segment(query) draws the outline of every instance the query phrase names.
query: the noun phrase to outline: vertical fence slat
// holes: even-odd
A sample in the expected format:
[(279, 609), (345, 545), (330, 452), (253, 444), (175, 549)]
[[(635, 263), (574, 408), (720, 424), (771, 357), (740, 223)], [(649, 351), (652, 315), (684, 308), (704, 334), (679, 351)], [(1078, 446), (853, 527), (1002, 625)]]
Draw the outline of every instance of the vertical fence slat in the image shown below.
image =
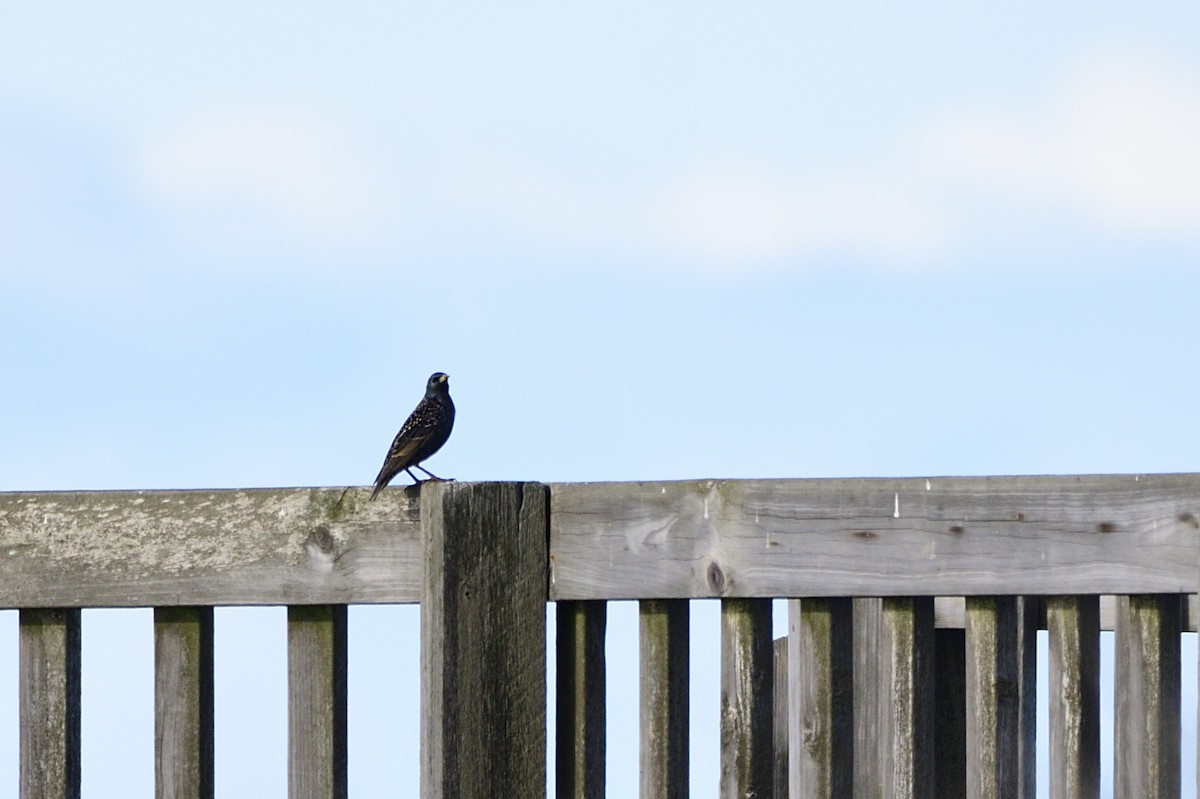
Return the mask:
[(882, 719), (881, 678), (881, 658), (882, 598), (856, 598), (852, 600), (853, 616), (853, 723), (854, 745), (853, 759), (854, 775), (853, 796), (858, 797), (881, 797), (884, 765), (880, 758), (881, 750), (880, 740)]
[(721, 756), (720, 795), (723, 799), (742, 799), (746, 797), (770, 798), (772, 785), (774, 707), (773, 686), (772, 599), (723, 599), (721, 614), (721, 722), (720, 726)]
[(795, 797), (815, 796), (848, 799), (853, 790), (854, 761), (853, 600), (846, 598), (789, 600), (789, 643), (788, 694), (790, 707), (788, 732), (790, 769), (789, 794)]
[(885, 764), (882, 795), (896, 799), (914, 799), (934, 796), (933, 765), (933, 708), (934, 603), (932, 597), (890, 597), (883, 600), (880, 634), (881, 665), (881, 762)]
[(605, 648), (607, 605), (604, 601), (563, 601), (557, 603), (556, 794), (561, 799), (604, 799), (606, 780), (606, 677)]
[(41, 799), (47, 797), (77, 799), (80, 791), (80, 686), (81, 614), (79, 609), (24, 609), (19, 612), (19, 654), (20, 794), (23, 799)]
[(1118, 598), (1116, 619), (1115, 786), (1116, 796), (1135, 796), (1150, 799), (1176, 799), (1180, 796), (1181, 782), (1180, 766), (1181, 608), (1180, 595), (1125, 595)]
[(1012, 596), (982, 596), (967, 598), (965, 636), (966, 647), (967, 771), (968, 796), (986, 798), (1033, 799), (1035, 773), (1033, 757), (1034, 751), (1035, 719), (1030, 717), (1030, 698), (1036, 691), (1036, 677), (1027, 650), (1036, 645), (1035, 633), (1027, 622), (1026, 604), (1023, 598)]
[(789, 708), (788, 661), (789, 657), (788, 644), (789, 637), (785, 636), (773, 641), (774, 704), (773, 715), (773, 795), (775, 799), (786, 799), (789, 795), (789, 761), (788, 742)]
[(685, 600), (644, 600), (639, 603), (640, 651), (640, 762), (640, 799), (686, 799), (689, 794), (689, 602)]
[(421, 796), (425, 799), (455, 799), (459, 797), (544, 797), (546, 793), (546, 633), (548, 504), (547, 487), (536, 483), (460, 483), (429, 481), (421, 485), (421, 520), (425, 545), (426, 571), (421, 607), (421, 762)]
[(1090, 595), (1050, 597), (1045, 598), (1049, 647), (1050, 783), (1050, 793), (1056, 799), (1094, 799), (1099, 796), (1099, 597)]
[(211, 799), (214, 791), (213, 607), (160, 607), (154, 609), (155, 673), (155, 756), (156, 798), (161, 799)]
[(347, 607), (343, 605), (288, 606), (288, 752), (289, 796), (293, 799), (344, 799), (347, 794)]

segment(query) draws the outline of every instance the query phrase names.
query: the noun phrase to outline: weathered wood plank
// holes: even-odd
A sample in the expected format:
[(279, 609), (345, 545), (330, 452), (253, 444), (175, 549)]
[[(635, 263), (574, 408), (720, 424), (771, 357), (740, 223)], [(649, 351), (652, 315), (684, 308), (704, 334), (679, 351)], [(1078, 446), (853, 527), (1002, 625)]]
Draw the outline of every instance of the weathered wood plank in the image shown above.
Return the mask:
[(237, 490), (141, 491), (45, 493), (0, 493), (0, 607), (71, 607), (419, 602), (423, 567), (419, 527), (419, 487), (389, 490), (374, 503), (368, 502), (369, 489), (316, 488)]
[(881, 759), (881, 734), (883, 697), (882, 692), (884, 667), (881, 646), (882, 622), (882, 598), (856, 598), (850, 600), (852, 605), (853, 667), (853, 797), (882, 797), (884, 763)]
[(556, 793), (559, 799), (604, 799), (606, 779), (606, 672), (605, 647), (607, 604), (601, 601), (557, 603), (556, 710)]
[(789, 650), (788, 637), (784, 636), (773, 641), (773, 758), (772, 771), (773, 775), (772, 796), (776, 799), (786, 799), (789, 795), (789, 693)]
[(1057, 799), (1097, 799), (1100, 790), (1099, 657), (1099, 602), (1096, 596), (1074, 596), (1070, 597), (1050, 597), (1045, 600), (1049, 643), (1050, 793)]
[(774, 678), (773, 671), (774, 659), (772, 639), (772, 602), (764, 599), (724, 599), (721, 611), (721, 714), (720, 719), (721, 763), (719, 796), (723, 799), (767, 798), (771, 796), (773, 781)]
[(422, 730), (421, 796), (425, 799), (455, 799), (459, 797), (546, 797), (546, 695), (547, 487), (533, 483), (426, 483), (422, 486), (421, 516), (427, 565), (424, 594), (421, 602)]
[(1032, 701), (1036, 692), (1036, 676), (1028, 648), (1036, 646), (1035, 632), (1027, 622), (1024, 601), (1020, 597), (1001, 596), (997, 597), (969, 597), (966, 602), (966, 770), (968, 795), (982, 799), (1033, 799), (1035, 786), (1034, 752), (1035, 721)]
[(685, 600), (642, 600), (639, 609), (640, 644), (640, 799), (686, 799), (689, 795), (689, 647), (690, 633), (689, 602)]
[(934, 770), (939, 799), (967, 799), (966, 760), (967, 741), (966, 714), (966, 649), (964, 629), (943, 628), (935, 630), (935, 693), (934, 732), (935, 737)]
[(747, 480), (553, 485), (551, 518), (552, 594), (553, 599), (946, 595), (1192, 592), (1200, 580), (1196, 554), (1200, 538), (1200, 475), (892, 479)]
[(1119, 597), (1116, 638), (1114, 789), (1117, 796), (1135, 796), (1147, 799), (1178, 799), (1181, 793), (1180, 750), (1181, 721), (1180, 694), (1181, 683), (1180, 626), (1180, 597), (1175, 595)]
[(214, 794), (214, 746), (213, 607), (171, 607), (154, 609), (155, 669), (155, 754), (156, 798), (161, 799), (211, 799)]
[(288, 784), (290, 799), (346, 799), (347, 788), (347, 605), (324, 605), (320, 606), (289, 606), (288, 611)]
[(846, 598), (810, 598), (789, 601), (788, 671), (787, 676), (789, 713), (787, 731), (789, 771), (789, 795), (796, 797), (816, 796), (849, 799), (853, 787), (854, 757), (853, 690), (853, 602)]
[(934, 745), (933, 712), (935, 704), (933, 689), (934, 624), (933, 601), (931, 597), (887, 597), (882, 600), (882, 616), (880, 628), (881, 676), (881, 761), (884, 765), (882, 795), (894, 799), (933, 799), (935, 790), (933, 766)]
[(19, 652), (20, 796), (24, 799), (41, 799), (45, 797), (78, 799), (80, 792), (80, 686), (81, 618), (79, 609), (30, 609), (19, 613)]

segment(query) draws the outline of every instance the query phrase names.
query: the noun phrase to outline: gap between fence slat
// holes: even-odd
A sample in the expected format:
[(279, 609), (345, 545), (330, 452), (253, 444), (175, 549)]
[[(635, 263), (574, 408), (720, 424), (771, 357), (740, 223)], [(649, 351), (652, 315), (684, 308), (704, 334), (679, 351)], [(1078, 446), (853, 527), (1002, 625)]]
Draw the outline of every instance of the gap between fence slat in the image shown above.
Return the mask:
[(20, 796), (24, 799), (51, 797), (78, 799), (80, 791), (80, 711), (81, 613), (79, 609), (22, 609), (19, 614), (19, 654)]
[(213, 607), (170, 607), (154, 609), (155, 670), (155, 778), (157, 799), (211, 799), (214, 791)]

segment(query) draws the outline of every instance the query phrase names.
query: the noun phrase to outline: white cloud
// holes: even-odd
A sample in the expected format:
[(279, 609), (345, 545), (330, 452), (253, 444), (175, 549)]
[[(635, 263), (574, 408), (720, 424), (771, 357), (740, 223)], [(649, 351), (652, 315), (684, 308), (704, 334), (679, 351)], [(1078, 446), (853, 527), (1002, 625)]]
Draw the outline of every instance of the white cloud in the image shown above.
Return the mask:
[(939, 249), (944, 236), (943, 222), (925, 194), (905, 187), (891, 175), (826, 175), (805, 179), (789, 178), (766, 169), (719, 167), (710, 171), (694, 173), (667, 187), (650, 216), (656, 221), (659, 241), (692, 257), (725, 261), (767, 261), (829, 253), (890, 260), (918, 259)]
[(341, 238), (361, 232), (374, 218), (380, 197), (369, 163), (347, 133), (336, 125), (330, 115), (283, 107), (241, 107), (212, 110), (178, 121), (152, 138), (143, 150), (138, 170), (141, 186), (156, 201), (174, 209), (232, 219), (250, 212), (258, 223), (267, 222), (301, 238)]
[(973, 192), (992, 195), (1035, 209), (1057, 208), (1069, 210), (1099, 225), (1134, 235), (1166, 235), (1200, 243), (1200, 81), (1200, 77), (1152, 56), (1116, 53), (1091, 57), (1057, 80), (1042, 101), (1024, 106), (965, 109), (934, 122), (925, 138), (925, 159), (930, 169)]
[[(765, 267), (808, 258), (846, 257), (888, 266), (952, 260), (971, 254), (972, 242), (995, 240), (997, 203), (1034, 225), (1064, 213), (1102, 235), (1113, 233), (1200, 243), (1200, 77), (1185, 67), (1140, 54), (1113, 53), (1090, 56), (1046, 83), (1045, 95), (1018, 102), (986, 104), (935, 114), (901, 132), (876, 153), (857, 153), (852, 163), (803, 164), (821, 159), (821, 153), (781, 154), (776, 161), (735, 152), (711, 158), (693, 169), (604, 183), (566, 176), (542, 165), (502, 156), (464, 161), (442, 185), (449, 206), (502, 224), (541, 245), (609, 246), (721, 268)], [(1019, 239), (1023, 231), (1009, 228), (1002, 235)]]

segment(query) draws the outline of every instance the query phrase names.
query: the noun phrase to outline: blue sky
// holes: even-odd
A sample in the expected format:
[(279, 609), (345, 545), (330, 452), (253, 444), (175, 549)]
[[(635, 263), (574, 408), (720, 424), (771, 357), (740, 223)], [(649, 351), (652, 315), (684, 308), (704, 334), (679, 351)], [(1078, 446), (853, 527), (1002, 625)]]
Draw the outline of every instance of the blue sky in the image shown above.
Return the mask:
[[(1085, 3), (927, 6), (756, 4), (450, 6), (108, 3), (102, 9), (28, 5), (0, 10), (0, 361), (0, 489), (11, 490), (367, 484), (431, 371), (448, 371), (460, 415), (453, 439), (429, 467), (457, 479), (615, 480), (688, 478), (1197, 471), (1196, 307), (1200, 291), (1200, 5), (1179, 3), (1100, 7)], [(224, 796), (282, 796), (283, 631), (280, 611), (221, 611), (217, 643), (232, 665), (218, 677), (218, 787)], [(410, 773), (415, 729), (415, 616), (411, 609), (355, 609), (351, 633), (362, 670), (352, 685), (352, 793), (371, 797)], [(85, 794), (149, 793), (149, 618), (136, 612), (91, 612), (85, 631), (85, 730), (101, 740), (107, 707), (135, 706), (130, 743), (100, 740), (85, 753)], [(695, 654), (696, 728), (715, 719), (715, 649)], [(694, 795), (715, 793), (714, 734), (696, 732)], [(611, 666), (618, 675), (637, 656), (626, 609), (614, 608)], [(15, 709), (1, 705), (0, 773), (15, 774)], [(637, 713), (614, 709), (609, 763), (618, 762)], [(0, 677), (15, 685), (15, 635), (4, 635)], [(708, 609), (697, 610), (697, 645), (716, 641)], [(397, 686), (371, 707), (353, 703), (376, 683)], [(631, 795), (631, 774), (612, 773), (613, 795)], [(1184, 682), (1195, 704), (1194, 638)], [(262, 769), (244, 755), (273, 745)]]

